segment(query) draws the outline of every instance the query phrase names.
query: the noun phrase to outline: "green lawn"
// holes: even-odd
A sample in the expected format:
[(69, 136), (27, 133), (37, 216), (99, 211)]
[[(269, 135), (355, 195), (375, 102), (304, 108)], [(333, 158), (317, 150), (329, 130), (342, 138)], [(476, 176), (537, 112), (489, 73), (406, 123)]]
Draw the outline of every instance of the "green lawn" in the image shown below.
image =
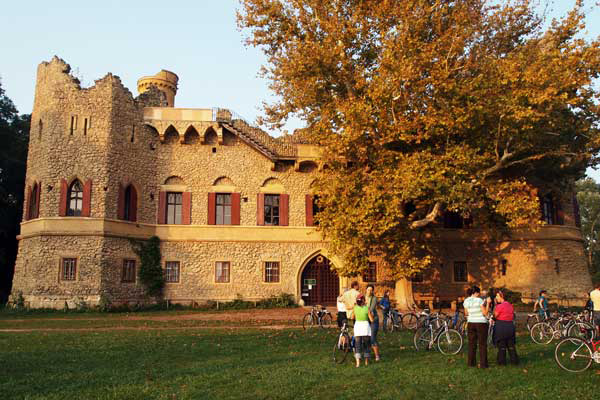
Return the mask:
[(297, 329), (261, 331), (249, 327), (236, 330), (146, 330), (63, 332), (0, 333), (0, 399), (204, 399), (227, 398), (276, 399), (345, 399), (413, 399), (593, 399), (600, 387), (600, 368), (596, 366), (582, 374), (569, 374), (559, 369), (554, 363), (551, 346), (544, 347), (532, 344), (527, 337), (520, 338), (518, 348), (523, 361), (519, 367), (499, 367), (495, 365), (495, 349), (490, 352), (491, 369), (485, 370), (466, 368), (466, 354), (448, 357), (435, 352), (418, 353), (411, 347), (411, 337), (407, 334), (382, 337), (383, 361), (365, 368), (355, 369), (350, 359), (345, 365), (335, 365), (331, 358), (331, 350), (335, 341), (335, 332), (316, 331), (305, 333)]

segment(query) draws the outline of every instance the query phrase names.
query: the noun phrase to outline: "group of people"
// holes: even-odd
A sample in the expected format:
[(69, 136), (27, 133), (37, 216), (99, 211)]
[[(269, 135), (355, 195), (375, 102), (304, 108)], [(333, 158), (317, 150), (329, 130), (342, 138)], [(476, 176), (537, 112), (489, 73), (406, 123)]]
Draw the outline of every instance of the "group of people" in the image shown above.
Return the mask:
[[(502, 366), (507, 364), (506, 354), (508, 350), (511, 364), (519, 364), (519, 359), (516, 349), (516, 332), (514, 307), (505, 298), (504, 293), (500, 290), (487, 294), (482, 295), (481, 289), (477, 286), (467, 289), (467, 297), (463, 302), (464, 310), (467, 321), (468, 355), (467, 362), (469, 367), (488, 368), (487, 344), (489, 332), (489, 324), (493, 321), (492, 339), (498, 350), (497, 357), (497, 363)], [(479, 365), (476, 361), (476, 355), (479, 347)]]
[(379, 345), (377, 339), (378, 329), (379, 331), (378, 300), (374, 293), (374, 286), (370, 284), (366, 287), (366, 293), (362, 294), (359, 290), (359, 283), (355, 281), (351, 283), (351, 288), (338, 297), (337, 302), (338, 316), (337, 320), (340, 327), (344, 324), (348, 324), (348, 321), (354, 321), (355, 358), (356, 362), (356, 368), (360, 366), (362, 360), (364, 360), (364, 364), (368, 365), (372, 350), (375, 356), (375, 361), (380, 361), (380, 356)]
[[(464, 311), (467, 321), (468, 355), (467, 362), (469, 367), (488, 368), (488, 360), (487, 343), (490, 330), (488, 325), (493, 323), (492, 336), (493, 343), (497, 348), (497, 365), (507, 365), (507, 351), (511, 364), (519, 364), (519, 359), (516, 349), (516, 336), (515, 313), (513, 305), (507, 301), (502, 290), (488, 293), (482, 292), (478, 286), (467, 289), (467, 296), (463, 302)], [(377, 339), (379, 327), (379, 318), (377, 308), (382, 308), (384, 317), (391, 307), (388, 290), (379, 302), (374, 293), (374, 286), (370, 284), (366, 287), (366, 293), (362, 294), (359, 290), (359, 282), (353, 281), (350, 289), (346, 291), (337, 298), (338, 315), (337, 319), (339, 328), (354, 320), (354, 331), (356, 368), (361, 365), (361, 359), (367, 366), (373, 350), (376, 362), (380, 360), (380, 349)], [(600, 333), (600, 282), (590, 294), (590, 300), (586, 306), (593, 312), (593, 321)], [(548, 312), (547, 292), (543, 289), (534, 305), (534, 312), (538, 311), (543, 319), (547, 318)], [(479, 349), (479, 363), (475, 360)]]

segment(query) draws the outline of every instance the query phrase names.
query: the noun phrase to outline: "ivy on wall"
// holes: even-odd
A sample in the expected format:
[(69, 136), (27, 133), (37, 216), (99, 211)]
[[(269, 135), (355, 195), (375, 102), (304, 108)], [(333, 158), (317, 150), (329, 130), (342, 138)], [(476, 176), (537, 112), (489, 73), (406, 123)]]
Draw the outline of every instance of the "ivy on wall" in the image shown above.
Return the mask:
[(151, 297), (161, 297), (164, 284), (164, 278), (161, 263), (160, 240), (157, 236), (154, 236), (145, 241), (132, 241), (134, 252), (140, 257), (139, 279), (146, 289), (146, 294)]

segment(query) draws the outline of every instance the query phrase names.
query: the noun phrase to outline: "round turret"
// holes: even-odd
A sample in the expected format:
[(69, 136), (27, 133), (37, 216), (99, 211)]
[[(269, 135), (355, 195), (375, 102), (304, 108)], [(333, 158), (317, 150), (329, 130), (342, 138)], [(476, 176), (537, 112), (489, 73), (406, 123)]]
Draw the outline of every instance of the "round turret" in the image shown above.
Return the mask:
[(137, 83), (138, 87), (138, 92), (141, 94), (148, 90), (150, 86), (156, 86), (161, 91), (165, 93), (168, 105), (168, 107), (174, 107), (174, 99), (177, 91), (178, 77), (175, 73), (166, 70), (162, 70), (153, 76), (148, 76), (140, 78)]

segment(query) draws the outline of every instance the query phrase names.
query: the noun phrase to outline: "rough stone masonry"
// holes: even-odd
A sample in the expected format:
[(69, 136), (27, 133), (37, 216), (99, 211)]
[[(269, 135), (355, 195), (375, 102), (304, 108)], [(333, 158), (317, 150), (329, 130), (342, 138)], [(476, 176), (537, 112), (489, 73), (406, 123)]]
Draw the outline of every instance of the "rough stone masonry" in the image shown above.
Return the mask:
[[(135, 98), (116, 75), (108, 74), (89, 88), (82, 88), (64, 61), (56, 57), (39, 65), (32, 118), (26, 181), (26, 199), (12, 294), (21, 293), (29, 307), (74, 307), (77, 303), (98, 304), (102, 296), (114, 304), (148, 302), (137, 276), (140, 261), (133, 250), (131, 239), (161, 238), (162, 266), (167, 280), (164, 297), (174, 302), (194, 303), (238, 298), (255, 300), (286, 292), (307, 303), (330, 303), (349, 283), (349, 278), (338, 277), (334, 267), (342, 264), (341, 258), (331, 253), (313, 222), (313, 199), (310, 186), (322, 168), (318, 147), (299, 134), (275, 138), (242, 120), (229, 110), (173, 108), (179, 77), (168, 70), (139, 80), (138, 88), (142, 94)], [(438, 264), (411, 282), (416, 301), (459, 301), (468, 285), (503, 286), (523, 293), (525, 300), (534, 298), (537, 291), (544, 287), (555, 300), (583, 298), (591, 286), (574, 202), (564, 200), (555, 206), (554, 222), (535, 232), (514, 230), (509, 237), (489, 238), (476, 226), (466, 229), (437, 228)], [(371, 273), (358, 280), (374, 282), (378, 294), (397, 285), (384, 264), (373, 258)]]

